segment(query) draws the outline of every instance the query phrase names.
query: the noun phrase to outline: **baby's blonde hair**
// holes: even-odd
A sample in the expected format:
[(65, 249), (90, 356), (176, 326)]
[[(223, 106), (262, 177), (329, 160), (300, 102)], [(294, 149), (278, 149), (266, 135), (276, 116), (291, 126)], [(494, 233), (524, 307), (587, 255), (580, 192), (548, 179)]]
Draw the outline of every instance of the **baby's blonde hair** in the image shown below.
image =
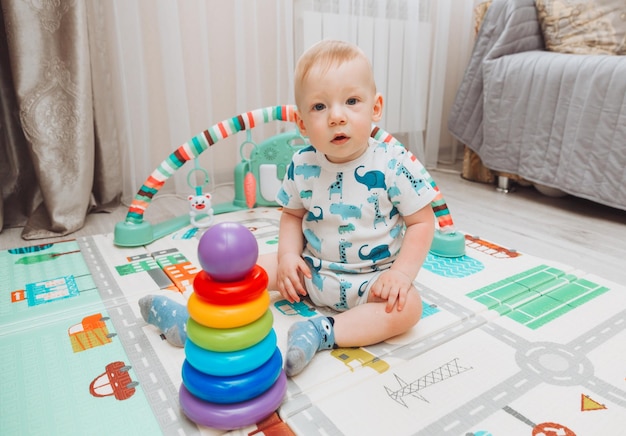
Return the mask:
[(371, 64), (369, 59), (359, 47), (351, 43), (339, 40), (323, 40), (315, 44), (305, 51), (299, 59), (296, 66), (294, 76), (294, 90), (297, 103), (300, 90), (304, 82), (314, 67), (323, 73), (332, 67), (354, 59), (361, 58), (366, 62), (371, 73), (373, 89), (376, 93), (376, 89)]

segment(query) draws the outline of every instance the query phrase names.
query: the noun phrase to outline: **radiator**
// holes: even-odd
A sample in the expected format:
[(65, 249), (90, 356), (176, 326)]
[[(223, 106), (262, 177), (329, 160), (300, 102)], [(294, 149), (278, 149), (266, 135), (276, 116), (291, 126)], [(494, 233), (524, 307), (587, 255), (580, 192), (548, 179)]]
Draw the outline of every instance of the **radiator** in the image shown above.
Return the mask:
[[(294, 5), (294, 26), (296, 59), (307, 48), (322, 39), (340, 39), (355, 43), (366, 53), (372, 62), (377, 89), (384, 97), (384, 112), (380, 125), (393, 134), (423, 132), (426, 126), (431, 50), (432, 26), (429, 21), (430, 11), (430, 0), (297, 0)], [(424, 135), (417, 135), (423, 140)], [(423, 148), (423, 143), (417, 148)]]

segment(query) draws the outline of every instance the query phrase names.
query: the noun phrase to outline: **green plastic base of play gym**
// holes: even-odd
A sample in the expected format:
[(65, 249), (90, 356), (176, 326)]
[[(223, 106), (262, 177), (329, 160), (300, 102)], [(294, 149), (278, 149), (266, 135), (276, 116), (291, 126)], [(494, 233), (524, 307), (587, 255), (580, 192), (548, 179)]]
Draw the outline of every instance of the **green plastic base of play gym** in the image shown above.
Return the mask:
[(460, 257), (465, 255), (465, 239), (464, 234), (458, 232), (444, 233), (439, 230), (436, 230), (431, 246), (430, 251), (433, 254), (442, 257)]
[(190, 220), (189, 215), (183, 215), (158, 224), (154, 225), (146, 221), (137, 224), (126, 222), (118, 222), (115, 227), (114, 232), (114, 244), (123, 247), (134, 247), (148, 244), (189, 224)]
[[(114, 232), (114, 244), (123, 247), (135, 247), (145, 245), (153, 242), (190, 224), (190, 219), (189, 215), (182, 215), (158, 224), (152, 224), (146, 221), (137, 224), (126, 222), (118, 222), (115, 227)], [(223, 203), (214, 205), (213, 210), (214, 215), (247, 209), (246, 205), (238, 205), (234, 203)], [(198, 220), (202, 219), (202, 216), (197, 216)]]
[[(189, 215), (182, 215), (161, 223), (154, 225), (146, 221), (138, 224), (126, 222), (118, 222), (115, 227), (114, 232), (114, 244), (118, 246), (127, 247), (134, 247), (148, 244), (178, 230), (183, 227), (190, 224)], [(436, 229), (430, 249), (431, 254), (443, 257), (460, 257), (465, 255), (465, 238), (463, 234), (459, 232), (444, 233)], [(233, 203), (218, 204), (214, 209), (214, 214), (220, 214), (245, 209), (247, 207), (237, 205)]]

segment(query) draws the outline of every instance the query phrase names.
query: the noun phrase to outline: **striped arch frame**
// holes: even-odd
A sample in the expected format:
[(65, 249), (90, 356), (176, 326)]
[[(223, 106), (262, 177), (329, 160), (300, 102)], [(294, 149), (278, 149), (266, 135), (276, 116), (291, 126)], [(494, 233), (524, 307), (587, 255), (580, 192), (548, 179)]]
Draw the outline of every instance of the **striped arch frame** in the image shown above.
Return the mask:
[[(295, 115), (296, 107), (292, 105), (285, 105), (281, 106), (272, 106), (243, 113), (215, 124), (181, 145), (164, 160), (159, 165), (149, 176), (136, 194), (129, 208), (125, 222), (135, 224), (142, 224), (145, 213), (153, 198), (169, 178), (188, 161), (194, 159), (211, 146), (219, 141), (241, 131), (251, 129), (258, 125), (274, 121), (295, 122)], [(437, 194), (431, 205), (436, 216), (439, 228), (444, 233), (454, 232), (454, 225), (449, 210), (441, 192), (428, 172), (424, 170), (423, 176), (432, 187), (436, 190)], [(390, 134), (375, 125), (371, 133), (372, 137), (382, 142), (397, 144), (402, 144)]]

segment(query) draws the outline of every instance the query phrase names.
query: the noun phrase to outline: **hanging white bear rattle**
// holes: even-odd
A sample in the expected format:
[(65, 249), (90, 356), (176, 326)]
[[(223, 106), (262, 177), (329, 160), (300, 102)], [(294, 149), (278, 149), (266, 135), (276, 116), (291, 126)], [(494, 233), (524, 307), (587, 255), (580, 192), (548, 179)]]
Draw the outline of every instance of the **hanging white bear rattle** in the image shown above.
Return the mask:
[(190, 222), (194, 227), (201, 228), (208, 227), (213, 224), (214, 214), (211, 201), (211, 194), (205, 193), (206, 194), (194, 195), (189, 195), (188, 199), (190, 206)]

